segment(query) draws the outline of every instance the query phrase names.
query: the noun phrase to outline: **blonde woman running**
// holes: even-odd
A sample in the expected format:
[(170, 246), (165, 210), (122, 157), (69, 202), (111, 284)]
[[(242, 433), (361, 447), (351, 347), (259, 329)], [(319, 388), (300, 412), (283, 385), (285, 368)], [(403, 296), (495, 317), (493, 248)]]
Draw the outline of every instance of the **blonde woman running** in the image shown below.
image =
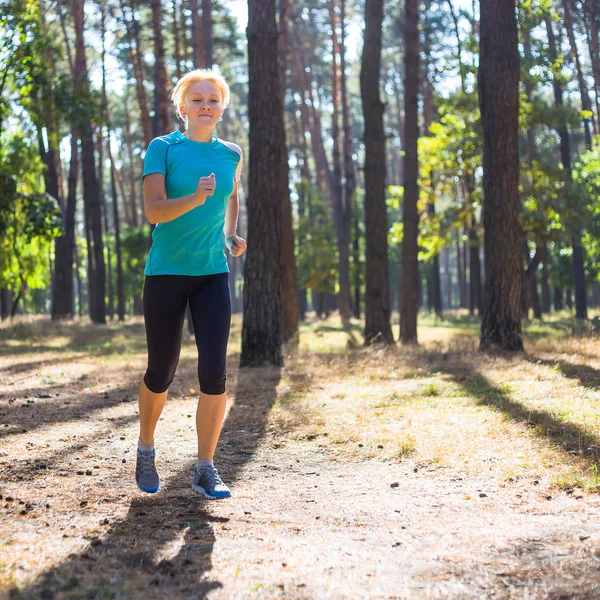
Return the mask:
[(149, 222), (156, 224), (146, 264), (143, 302), (148, 351), (148, 366), (139, 390), (140, 432), (137, 451), (136, 482), (143, 491), (153, 493), (159, 489), (159, 477), (155, 467), (154, 433), (179, 361), (183, 327), (188, 303), (190, 307), (198, 352), (198, 372), (200, 392), (196, 416), (198, 458), (194, 471), (192, 488), (211, 500), (231, 496), (212, 461), (222, 427), (226, 404), (226, 354), (230, 325), (231, 309), (227, 262), (222, 241), (233, 256), (238, 257), (246, 250), (246, 241), (236, 234), (238, 214), (238, 187), (242, 166), (242, 153), (238, 145), (218, 139), (212, 132), (230, 101), (229, 87), (221, 75), (212, 70), (198, 69), (187, 73), (177, 83), (171, 96), (177, 112), (186, 124), (185, 134), (178, 131), (154, 139), (148, 147), (144, 161), (144, 209)]

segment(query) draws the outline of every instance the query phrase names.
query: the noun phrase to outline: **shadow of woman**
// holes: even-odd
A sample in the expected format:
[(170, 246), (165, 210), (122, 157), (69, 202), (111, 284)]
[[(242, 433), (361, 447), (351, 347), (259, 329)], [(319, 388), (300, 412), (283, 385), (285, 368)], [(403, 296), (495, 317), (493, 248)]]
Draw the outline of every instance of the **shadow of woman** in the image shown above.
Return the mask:
[[(121, 597), (128, 598), (203, 598), (209, 591), (222, 587), (217, 577), (210, 577), (212, 557), (216, 536), (214, 524), (229, 522), (231, 518), (213, 515), (211, 503), (191, 491), (193, 464), (191, 460), (170, 477), (162, 481), (160, 493), (153, 495), (141, 495), (133, 500), (125, 517), (114, 522), (102, 538), (91, 538), (88, 546), (82, 552), (71, 554), (65, 562), (44, 573), (26, 588), (10, 590), (10, 599), (99, 598)], [(215, 458), (225, 481), (232, 483), (233, 498), (222, 502), (235, 502), (235, 480), (240, 477), (245, 464), (251, 459), (266, 432), (270, 409), (276, 400), (280, 374), (280, 368), (265, 367), (238, 370), (235, 398), (228, 412)], [(135, 485), (130, 481), (124, 482), (124, 486)]]

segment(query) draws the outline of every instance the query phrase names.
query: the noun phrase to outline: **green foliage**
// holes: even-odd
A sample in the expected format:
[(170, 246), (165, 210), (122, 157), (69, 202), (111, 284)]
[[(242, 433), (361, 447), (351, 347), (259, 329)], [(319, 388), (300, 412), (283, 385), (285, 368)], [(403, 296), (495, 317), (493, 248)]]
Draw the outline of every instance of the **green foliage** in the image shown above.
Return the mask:
[(324, 199), (313, 191), (309, 191), (310, 198), (309, 216), (299, 219), (297, 234), (298, 240), (302, 240), (301, 247), (297, 257), (297, 274), (299, 287), (311, 289), (315, 292), (323, 292), (334, 293), (337, 277), (338, 255), (334, 225), (328, 208)]
[(0, 286), (15, 290), (24, 287), (33, 288), (46, 288), (48, 281), (51, 240), (61, 234), (61, 214), (56, 200), (42, 191), (42, 165), (36, 145), (22, 131), (17, 131), (7, 138), (7, 143), (0, 150), (0, 170), (3, 182), (0, 194), (0, 268)]
[(146, 257), (151, 244), (150, 232), (149, 227), (145, 226), (135, 229), (130, 229), (122, 234), (121, 240), (124, 294), (125, 298), (132, 298), (137, 295), (141, 295), (144, 283), (144, 270)]

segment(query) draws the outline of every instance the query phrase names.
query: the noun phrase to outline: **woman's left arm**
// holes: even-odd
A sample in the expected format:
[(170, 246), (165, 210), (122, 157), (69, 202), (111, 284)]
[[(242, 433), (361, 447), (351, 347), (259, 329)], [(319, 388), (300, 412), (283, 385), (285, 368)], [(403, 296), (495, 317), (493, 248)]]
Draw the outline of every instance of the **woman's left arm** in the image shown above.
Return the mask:
[(242, 238), (236, 235), (237, 224), (239, 211), (238, 186), (238, 182), (234, 181), (234, 188), (227, 205), (224, 228), (225, 243), (232, 256), (236, 257), (241, 255), (246, 249), (246, 241)]

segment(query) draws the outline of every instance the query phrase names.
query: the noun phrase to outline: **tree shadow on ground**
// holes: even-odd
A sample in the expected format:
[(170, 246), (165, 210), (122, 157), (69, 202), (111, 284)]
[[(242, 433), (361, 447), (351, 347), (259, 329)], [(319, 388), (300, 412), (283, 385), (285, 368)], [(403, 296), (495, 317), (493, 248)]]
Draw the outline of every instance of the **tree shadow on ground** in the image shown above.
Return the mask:
[(50, 388), (44, 387), (21, 390), (14, 394), (9, 399), (0, 401), (0, 439), (13, 435), (31, 432), (41, 427), (77, 420), (83, 420), (93, 418), (100, 412), (123, 403), (137, 401), (138, 382), (101, 392), (80, 394), (72, 390), (73, 382), (62, 385), (54, 385)]
[[(155, 495), (140, 494), (130, 505), (127, 516), (113, 523), (102, 539), (93, 539), (84, 551), (69, 556), (67, 561), (41, 575), (35, 582), (23, 589), (12, 589), (9, 596), (12, 600), (70, 598), (201, 598), (221, 585), (219, 581), (207, 576), (212, 567), (212, 553), (216, 539), (215, 524), (223, 524), (234, 519), (211, 514), (214, 506), (191, 490), (193, 464), (191, 460), (161, 484), (161, 490)], [(235, 502), (235, 480), (240, 476), (244, 466), (253, 455), (265, 434), (270, 410), (276, 400), (278, 384), (281, 376), (279, 368), (239, 369), (234, 403), (229, 410), (215, 459), (225, 481), (233, 483), (234, 499), (219, 501), (219, 509), (227, 502)], [(134, 485), (133, 474), (129, 485)]]
[(572, 363), (564, 360), (545, 360), (532, 355), (527, 359), (534, 364), (541, 364), (553, 368), (558, 368), (564, 376), (570, 379), (578, 380), (580, 384), (584, 387), (592, 389), (600, 389), (600, 370), (585, 364)]
[(577, 424), (559, 420), (548, 411), (530, 408), (512, 399), (507, 391), (495, 385), (466, 360), (454, 365), (448, 360), (444, 360), (436, 353), (423, 352), (413, 356), (414, 367), (422, 367), (425, 361), (436, 371), (449, 375), (469, 397), (473, 397), (478, 405), (491, 407), (501, 411), (509, 418), (517, 422), (523, 423), (533, 431), (540, 438), (548, 439), (559, 448), (570, 456), (578, 456), (585, 459), (590, 465), (596, 467), (600, 466), (600, 438)]

